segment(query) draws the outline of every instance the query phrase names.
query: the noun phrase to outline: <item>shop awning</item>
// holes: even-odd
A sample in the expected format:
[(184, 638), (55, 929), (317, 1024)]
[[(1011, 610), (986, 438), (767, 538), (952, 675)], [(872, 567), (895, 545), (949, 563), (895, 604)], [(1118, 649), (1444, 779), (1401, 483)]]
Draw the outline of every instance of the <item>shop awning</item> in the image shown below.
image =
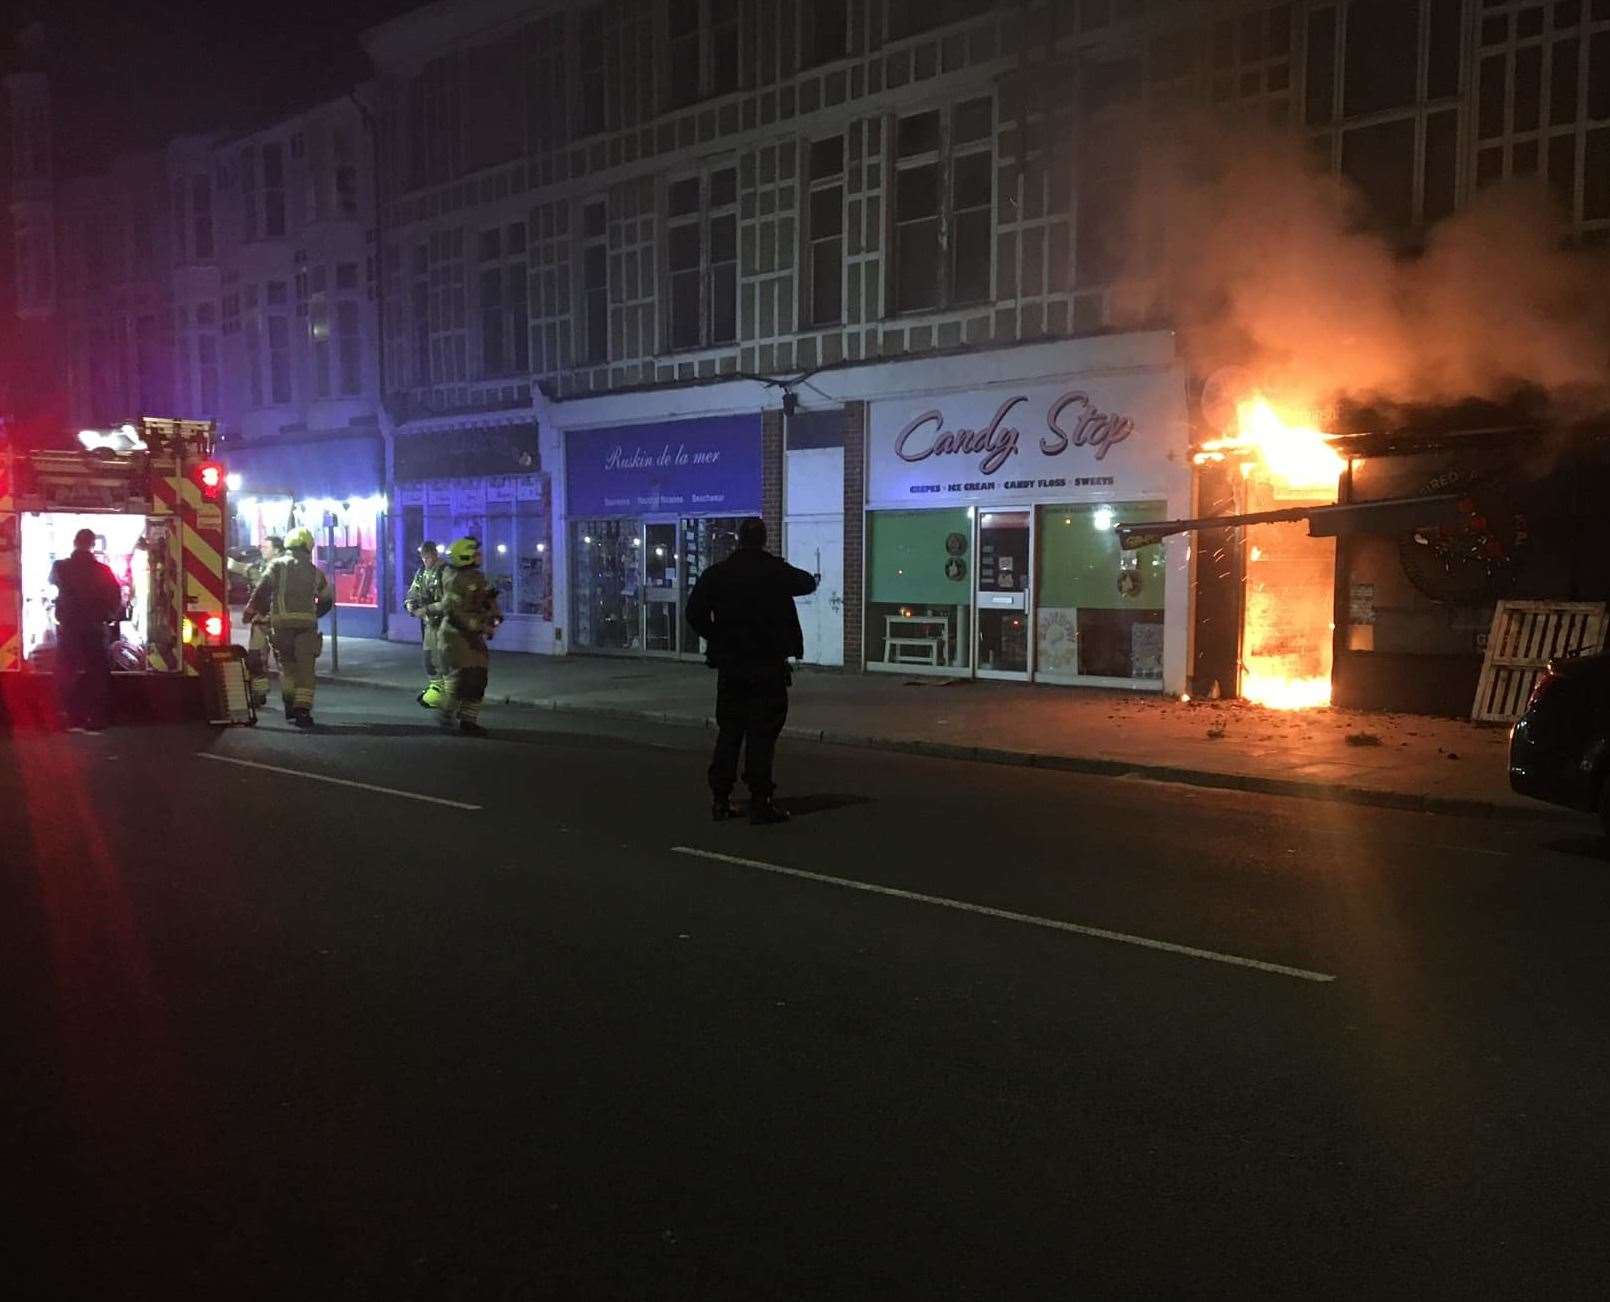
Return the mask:
[(241, 493), (254, 497), (286, 496), (296, 499), (323, 498), (344, 499), (384, 494), (384, 447), (379, 433), (365, 435), (276, 439), (237, 444), (225, 442), (218, 446), (218, 455), (229, 473), (241, 475)]

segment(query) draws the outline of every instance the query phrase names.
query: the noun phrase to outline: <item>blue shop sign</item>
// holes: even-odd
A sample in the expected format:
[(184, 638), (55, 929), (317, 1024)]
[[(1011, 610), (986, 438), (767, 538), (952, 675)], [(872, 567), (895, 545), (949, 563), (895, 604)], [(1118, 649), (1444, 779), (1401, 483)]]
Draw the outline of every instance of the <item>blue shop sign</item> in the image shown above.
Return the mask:
[(650, 514), (723, 515), (758, 513), (761, 500), (761, 429), (758, 414), (674, 421), (568, 432), (566, 438), (566, 509), (570, 518)]

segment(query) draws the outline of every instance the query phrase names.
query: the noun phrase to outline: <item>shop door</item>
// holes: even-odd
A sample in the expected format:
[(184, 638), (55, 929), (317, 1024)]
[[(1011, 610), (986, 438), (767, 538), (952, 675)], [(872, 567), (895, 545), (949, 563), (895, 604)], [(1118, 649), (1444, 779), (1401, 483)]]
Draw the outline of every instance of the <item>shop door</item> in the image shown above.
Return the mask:
[(1030, 628), (1031, 616), (1030, 559), (1032, 555), (1032, 513), (1027, 509), (979, 512), (975, 597), (976, 609), (976, 673), (981, 677), (1027, 680), (1030, 670)]
[(641, 549), (643, 566), (643, 649), (647, 654), (674, 655), (678, 652), (681, 625), (678, 575), (679, 571), (678, 529), (676, 520), (645, 522)]
[(843, 661), (843, 517), (819, 517), (789, 520), (786, 533), (786, 559), (794, 566), (820, 576), (817, 591), (810, 596), (797, 599), (796, 604), (803, 634), (805, 662), (827, 665), (841, 665)]

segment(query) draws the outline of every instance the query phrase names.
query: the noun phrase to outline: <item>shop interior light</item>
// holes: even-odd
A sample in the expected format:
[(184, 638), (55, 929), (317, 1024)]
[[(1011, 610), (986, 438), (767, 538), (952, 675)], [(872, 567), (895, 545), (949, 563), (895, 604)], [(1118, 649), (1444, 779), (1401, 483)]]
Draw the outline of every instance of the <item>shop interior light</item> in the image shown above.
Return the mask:
[(1102, 506), (1093, 513), (1092, 520), (1093, 527), (1099, 531), (1109, 531), (1113, 528), (1115, 517), (1114, 513), (1110, 507)]
[(536, 550), (539, 554), (545, 552), (546, 548), (546, 543), (542, 542), (538, 542), (536, 545)]
[(237, 472), (231, 472), (226, 475), (225, 480), (228, 491), (233, 494), (239, 492), (243, 485), (243, 476)]
[(584, 535), (582, 540), (585, 545), (591, 545), (593, 541), (592, 537), (589, 535)]
[(496, 545), (496, 550), (499, 555), (507, 554), (508, 548), (507, 544), (500, 543)]

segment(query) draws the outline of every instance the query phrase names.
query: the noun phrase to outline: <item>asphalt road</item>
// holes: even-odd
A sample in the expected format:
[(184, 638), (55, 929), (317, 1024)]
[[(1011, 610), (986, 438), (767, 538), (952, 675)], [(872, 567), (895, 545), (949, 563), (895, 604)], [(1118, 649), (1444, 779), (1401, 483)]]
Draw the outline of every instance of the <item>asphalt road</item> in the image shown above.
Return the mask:
[(0, 735), (0, 1040), (7, 1048), (0, 1154), (11, 1192), (0, 1264), (7, 1297), (587, 1298), (1602, 1297), (1610, 1293), (1610, 1048), (1606, 1032), (1610, 861), (1590, 822), (1485, 822), (786, 743), (779, 772), (796, 820), (778, 829), (708, 822), (702, 733), (491, 709), (492, 741), (443, 736), (413, 703), (368, 689), (323, 689), (319, 732), (171, 727), (88, 736)]

